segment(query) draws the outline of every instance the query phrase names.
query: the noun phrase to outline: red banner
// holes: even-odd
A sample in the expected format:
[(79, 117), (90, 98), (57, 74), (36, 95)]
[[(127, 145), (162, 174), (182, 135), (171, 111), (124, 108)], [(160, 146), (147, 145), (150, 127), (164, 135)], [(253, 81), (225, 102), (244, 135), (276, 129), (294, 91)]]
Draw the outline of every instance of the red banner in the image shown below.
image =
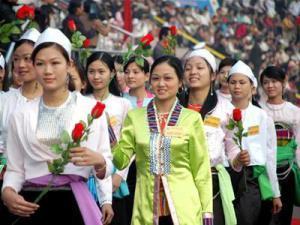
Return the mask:
[(131, 0), (124, 0), (124, 29), (130, 32), (132, 31), (132, 17), (131, 4)]

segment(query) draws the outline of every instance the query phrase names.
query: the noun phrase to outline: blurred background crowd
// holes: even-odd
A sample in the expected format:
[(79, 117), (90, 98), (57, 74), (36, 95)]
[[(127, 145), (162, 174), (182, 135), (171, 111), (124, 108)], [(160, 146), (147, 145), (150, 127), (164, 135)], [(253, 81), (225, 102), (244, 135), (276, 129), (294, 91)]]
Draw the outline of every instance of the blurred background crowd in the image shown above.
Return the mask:
[[(229, 0), (212, 0), (208, 1), (186, 0), (163, 1), (159, 0), (85, 0), (82, 8), (78, 8), (79, 1), (57, 0), (24, 0), (20, 1), (12, 0), (0, 0), (0, 21), (8, 22), (15, 19), (15, 12), (18, 3), (34, 5), (36, 13), (35, 19), (39, 25), (41, 32), (48, 26), (57, 27), (63, 30), (69, 37), (66, 21), (71, 18), (75, 20), (78, 29), (91, 40), (91, 47), (118, 54), (125, 51), (129, 42), (135, 43), (143, 36), (150, 32), (154, 35), (159, 43), (159, 32), (163, 26), (175, 25), (181, 32), (196, 40), (205, 44), (225, 56), (229, 56), (243, 60), (251, 66), (256, 76), (268, 65), (280, 65), (288, 75), (287, 99), (300, 106), (300, 74), (300, 0), (241, 0), (237, 1)], [(184, 36), (178, 35), (177, 56), (181, 57), (196, 44)], [(127, 7), (131, 5), (129, 12)], [(5, 46), (1, 48), (5, 52)], [(152, 47), (155, 47), (155, 41)]]

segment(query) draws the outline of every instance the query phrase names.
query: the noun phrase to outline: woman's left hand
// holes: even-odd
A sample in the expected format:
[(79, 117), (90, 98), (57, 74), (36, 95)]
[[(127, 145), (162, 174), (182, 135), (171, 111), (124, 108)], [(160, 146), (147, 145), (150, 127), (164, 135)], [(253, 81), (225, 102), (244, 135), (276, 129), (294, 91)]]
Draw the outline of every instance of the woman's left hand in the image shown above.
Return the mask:
[(104, 158), (101, 153), (96, 152), (89, 149), (85, 147), (75, 147), (77, 148), (72, 148), (70, 152), (70, 161), (75, 164), (73, 165), (80, 166), (95, 166), (102, 167), (106, 165)]
[(282, 203), (280, 197), (276, 198), (273, 198), (273, 208), (272, 210), (273, 214), (276, 214), (280, 212), (282, 208)]
[(102, 221), (103, 225), (107, 225), (110, 224), (114, 215), (113, 208), (112, 210), (112, 205), (110, 204), (104, 204), (102, 207), (101, 212), (102, 210)]

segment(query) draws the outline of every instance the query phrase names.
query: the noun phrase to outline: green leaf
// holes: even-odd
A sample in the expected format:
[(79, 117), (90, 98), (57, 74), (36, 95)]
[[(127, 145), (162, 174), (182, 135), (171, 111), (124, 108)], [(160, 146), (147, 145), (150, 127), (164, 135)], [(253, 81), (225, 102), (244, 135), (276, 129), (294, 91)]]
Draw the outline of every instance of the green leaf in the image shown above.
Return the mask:
[(16, 26), (15, 26), (11, 29), (11, 33), (14, 34), (20, 34), (21, 32), (21, 30)]
[(71, 140), (71, 138), (69, 134), (66, 130), (64, 130), (61, 135), (61, 138), (60, 139), (63, 144), (68, 144)]
[(51, 151), (57, 154), (61, 154), (63, 152), (63, 148), (58, 144), (53, 144), (53, 146), (52, 144), (50, 148), (51, 150)]
[(248, 136), (248, 132), (246, 132), (242, 134), (243, 137), (247, 137)]
[(82, 125), (83, 123), (84, 128), (88, 127), (87, 126), (85, 122), (86, 121), (81, 120), (79, 121)]
[(10, 39), (7, 37), (3, 37), (2, 39), (1, 37), (1, 42), (5, 44), (10, 42)]
[(140, 57), (138, 57), (135, 59), (135, 63), (140, 66), (143, 67), (144, 67), (144, 59)]

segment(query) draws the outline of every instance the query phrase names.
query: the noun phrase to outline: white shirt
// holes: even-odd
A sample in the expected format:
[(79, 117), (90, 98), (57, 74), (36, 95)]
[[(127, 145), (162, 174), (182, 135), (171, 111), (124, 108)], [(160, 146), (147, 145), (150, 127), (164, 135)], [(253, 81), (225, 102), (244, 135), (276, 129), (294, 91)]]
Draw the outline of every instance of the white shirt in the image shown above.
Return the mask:
[(290, 126), (292, 129), (295, 136), (295, 140), (297, 144), (296, 157), (297, 163), (300, 168), (300, 108), (296, 106), (289, 102), (285, 102), (281, 104), (271, 104), (264, 102), (260, 103), (262, 107), (272, 119), (276, 122), (282, 122)]
[[(50, 149), (50, 147), (39, 142), (35, 134), (36, 132), (39, 109), (40, 97), (23, 105), (21, 110), (16, 110), (11, 117), (8, 125), (7, 148), (7, 170), (4, 176), (2, 191), (6, 187), (11, 187), (18, 192), (21, 190), (23, 185), (26, 180), (43, 176), (50, 174), (48, 167), (47, 162), (52, 160), (57, 156)], [(91, 131), (88, 140), (81, 143), (81, 145), (95, 151), (101, 152), (105, 158), (106, 164), (106, 178), (112, 173), (113, 166), (111, 161), (112, 157), (108, 135), (108, 131), (106, 118), (102, 115), (100, 118), (95, 120), (91, 126)], [(68, 133), (70, 134), (75, 124), (82, 120), (86, 122), (87, 116), (96, 103), (94, 100), (84, 97), (80, 93), (76, 93), (76, 100), (74, 113), (70, 116), (71, 123), (73, 126), (67, 128)], [(93, 166), (81, 167), (70, 163), (65, 166), (64, 174), (68, 174), (79, 175), (87, 179), (92, 170), (95, 173)]]
[(20, 88), (16, 89), (11, 89), (7, 92), (2, 95), (1, 96), (1, 104), (2, 102), (0, 109), (0, 125), (2, 141), (1, 147), (5, 153), (6, 145), (7, 134), (8, 130), (7, 129), (9, 120), (14, 111), (22, 108), (24, 103), (31, 101), (31, 100), (22, 95), (22, 90), (23, 89)]
[[(242, 120), (244, 129), (248, 132), (248, 136), (242, 138), (242, 148), (248, 151), (250, 156), (250, 166), (259, 165), (266, 166), (268, 176), (274, 193), (274, 197), (279, 197), (280, 195), (279, 187), (276, 170), (277, 166), (276, 156), (277, 154), (277, 142), (275, 126), (272, 118), (267, 115), (265, 111), (249, 103), (248, 107), (242, 111)], [(234, 106), (231, 107), (234, 109)]]
[(230, 101), (219, 99), (217, 104), (213, 111), (209, 113), (205, 116), (204, 123), (206, 137), (209, 151), (211, 167), (215, 167), (219, 164), (229, 167), (228, 160), (232, 163), (233, 160), (240, 151), (238, 147), (234, 142), (230, 135), (230, 132), (226, 128), (227, 123), (228, 125), (229, 117), (232, 113)]

